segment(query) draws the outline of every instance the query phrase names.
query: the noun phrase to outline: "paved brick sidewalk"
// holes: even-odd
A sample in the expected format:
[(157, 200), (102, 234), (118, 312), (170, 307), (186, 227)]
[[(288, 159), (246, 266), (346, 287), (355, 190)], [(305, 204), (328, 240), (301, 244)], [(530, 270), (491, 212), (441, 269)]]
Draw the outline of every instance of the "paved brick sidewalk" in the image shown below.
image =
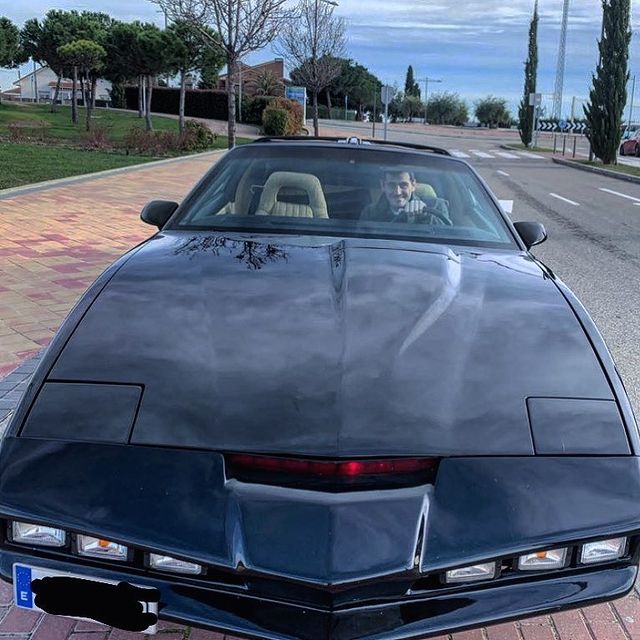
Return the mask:
[[(180, 200), (217, 157), (211, 155), (185, 159), (173, 163), (127, 171), (114, 176), (89, 178), (80, 182), (8, 196), (0, 194), (0, 433), (36, 365), (38, 356), (81, 293), (106, 266), (126, 250), (150, 235), (154, 230), (139, 221), (139, 211), (148, 200), (156, 198)], [(526, 620), (442, 637), (438, 640), (640, 640), (640, 598), (636, 590), (625, 599), (576, 611)], [(100, 625), (29, 613), (12, 606), (10, 587), (0, 583), (0, 640), (138, 640), (144, 636), (117, 631)], [(223, 635), (162, 622), (157, 640), (225, 640)]]
[(215, 153), (125, 172), (105, 177), (88, 178), (84, 181), (8, 196), (0, 194), (0, 378), (47, 344), (78, 297), (105, 267), (125, 251), (151, 235), (154, 230), (139, 220), (140, 209), (151, 199), (180, 200), (191, 187), (221, 154)]

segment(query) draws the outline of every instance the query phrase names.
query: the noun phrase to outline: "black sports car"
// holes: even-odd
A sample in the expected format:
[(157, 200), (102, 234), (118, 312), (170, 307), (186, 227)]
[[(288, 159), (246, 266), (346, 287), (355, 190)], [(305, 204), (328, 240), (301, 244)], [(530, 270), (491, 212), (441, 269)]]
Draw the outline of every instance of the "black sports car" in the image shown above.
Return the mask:
[(575, 296), (527, 250), (547, 237), (537, 223), (512, 223), (472, 167), (440, 150), (351, 140), (268, 138), (234, 150), (213, 167), (181, 204), (152, 201), (141, 215), (161, 231), (117, 261), (88, 290), (58, 332), (7, 429), (0, 453), (1, 578), (13, 583), (18, 606), (96, 620), (127, 630), (153, 632), (158, 617), (243, 636), (284, 640), (414, 638), (616, 598), (631, 590), (637, 573), (640, 502), (639, 435), (625, 391), (600, 334)]

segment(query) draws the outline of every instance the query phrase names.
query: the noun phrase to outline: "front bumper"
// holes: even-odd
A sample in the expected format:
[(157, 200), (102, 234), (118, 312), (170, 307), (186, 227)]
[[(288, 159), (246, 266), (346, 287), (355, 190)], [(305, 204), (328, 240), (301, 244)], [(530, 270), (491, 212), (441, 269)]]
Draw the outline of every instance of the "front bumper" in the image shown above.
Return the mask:
[[(0, 577), (10, 583), (13, 563), (28, 564), (106, 579), (127, 581), (160, 589), (160, 618), (171, 621), (240, 636), (264, 638), (270, 640), (349, 640), (383, 638), (387, 640), (401, 640), (441, 634), (503, 621), (567, 609), (621, 597), (633, 588), (638, 568), (632, 563), (542, 577), (538, 576), (507, 584), (463, 587), (438, 593), (410, 593), (400, 600), (385, 598), (372, 599), (364, 606), (354, 603), (331, 608), (307, 606), (293, 603), (282, 597), (269, 598), (252, 595), (243, 591), (198, 584), (188, 580), (163, 579), (64, 562), (3, 550), (0, 559)], [(289, 583), (290, 591), (294, 593), (297, 585)]]

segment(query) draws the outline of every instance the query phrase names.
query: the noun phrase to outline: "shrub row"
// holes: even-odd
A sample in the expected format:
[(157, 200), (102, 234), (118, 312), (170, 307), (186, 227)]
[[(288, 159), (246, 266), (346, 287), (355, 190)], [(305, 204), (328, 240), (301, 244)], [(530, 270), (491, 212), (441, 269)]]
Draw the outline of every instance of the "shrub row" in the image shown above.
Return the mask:
[[(213, 90), (187, 90), (185, 98), (185, 116), (190, 117), (196, 117), (220, 120), (227, 120), (228, 114), (227, 96), (225, 92)], [(153, 87), (151, 106), (151, 112), (178, 115), (179, 113), (179, 102), (180, 88)], [(138, 110), (138, 86), (126, 86), (125, 91), (126, 109)]]
[[(185, 100), (185, 116), (221, 120), (227, 120), (228, 114), (227, 93), (214, 90), (187, 90)], [(263, 96), (250, 97), (245, 95), (242, 100), (242, 123), (258, 125), (264, 125), (264, 113), (268, 106), (276, 104), (298, 119), (294, 122), (302, 123), (303, 111), (299, 104), (281, 97)], [(179, 88), (173, 88), (153, 87), (151, 112), (177, 115), (179, 112)], [(123, 89), (127, 109), (138, 110), (138, 86), (128, 86)], [(301, 125), (297, 126), (292, 122), (287, 125), (287, 132), (295, 129), (296, 133), (300, 131)]]

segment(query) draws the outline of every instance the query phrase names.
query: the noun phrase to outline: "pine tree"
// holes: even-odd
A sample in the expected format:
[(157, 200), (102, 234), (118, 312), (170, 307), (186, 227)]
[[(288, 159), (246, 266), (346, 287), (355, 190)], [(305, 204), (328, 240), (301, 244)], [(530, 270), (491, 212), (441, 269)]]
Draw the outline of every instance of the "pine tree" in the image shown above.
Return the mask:
[(528, 58), (525, 64), (525, 72), (524, 91), (523, 98), (519, 107), (519, 133), (523, 144), (528, 147), (531, 143), (533, 134), (534, 124), (534, 113), (535, 107), (529, 106), (529, 97), (531, 93), (536, 93), (537, 80), (538, 52), (537, 38), (539, 17), (538, 14), (538, 1), (536, 0), (529, 31), (529, 41)]
[(589, 101), (584, 110), (588, 125), (588, 136), (595, 156), (601, 159), (604, 164), (615, 164), (617, 160), (617, 153), (621, 138), (621, 127), (623, 112), (627, 99), (627, 85), (629, 77), (628, 67), (629, 47), (631, 39), (630, 20), (630, 0), (602, 0), (603, 12), (603, 24), (602, 39), (599, 43), (600, 60), (593, 76), (593, 82)]

